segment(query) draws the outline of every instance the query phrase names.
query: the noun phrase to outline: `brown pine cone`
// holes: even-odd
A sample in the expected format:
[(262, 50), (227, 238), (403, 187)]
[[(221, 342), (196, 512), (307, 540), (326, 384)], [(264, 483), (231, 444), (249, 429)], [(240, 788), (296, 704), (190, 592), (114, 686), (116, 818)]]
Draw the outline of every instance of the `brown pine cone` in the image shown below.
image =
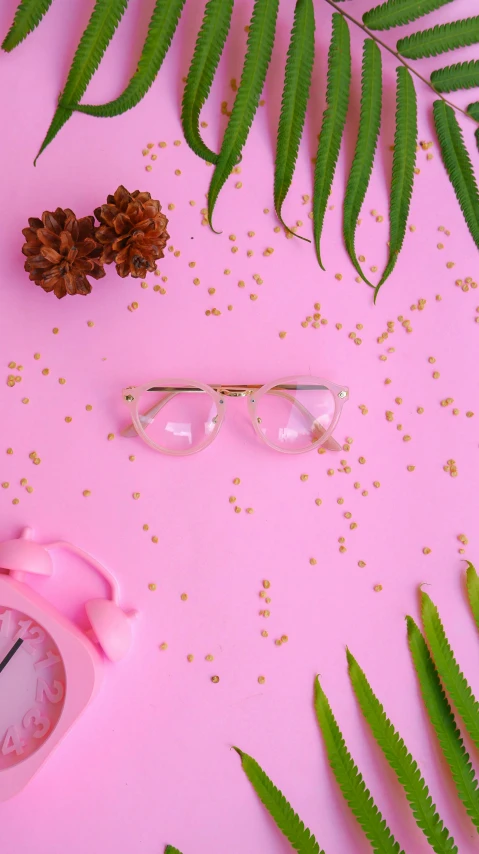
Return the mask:
[(57, 208), (54, 213), (47, 211), (43, 213), (42, 218), (29, 218), (29, 227), (22, 230), (26, 240), (21, 252), (28, 257), (24, 266), (31, 280), (48, 292), (53, 291), (59, 299), (67, 295), (89, 294), (92, 288), (86, 276), (98, 279), (105, 275), (102, 258), (103, 249), (95, 238), (94, 217), (88, 216), (77, 220), (72, 210)]
[(96, 239), (102, 244), (104, 251), (103, 259), (105, 263), (115, 262), (117, 273), (123, 278), (129, 275), (135, 278), (143, 278), (146, 274), (157, 269), (156, 261), (164, 256), (163, 251), (169, 238), (166, 228), (168, 223), (166, 216), (162, 213), (160, 202), (152, 199), (150, 193), (137, 191), (130, 193), (121, 184), (113, 196), (109, 195), (105, 204), (95, 210), (95, 215), (101, 224), (96, 230)]

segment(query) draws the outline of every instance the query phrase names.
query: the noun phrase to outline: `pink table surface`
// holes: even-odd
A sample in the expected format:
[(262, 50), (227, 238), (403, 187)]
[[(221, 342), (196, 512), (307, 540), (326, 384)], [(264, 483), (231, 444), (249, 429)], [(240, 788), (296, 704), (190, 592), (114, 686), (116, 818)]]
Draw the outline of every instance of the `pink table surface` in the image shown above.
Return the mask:
[[(141, 610), (131, 656), (119, 665), (106, 665), (103, 691), (25, 792), (0, 807), (2, 851), (43, 854), (158, 854), (169, 841), (188, 854), (282, 854), (291, 850), (253, 793), (230, 746), (236, 744), (257, 758), (330, 854), (370, 851), (331, 777), (312, 707), (313, 678), (319, 672), (348, 744), (390, 826), (408, 852), (429, 851), (398, 786), (360, 718), (347, 677), (344, 649), (349, 644), (422, 768), (439, 809), (463, 853), (479, 850), (477, 837), (453, 791), (422, 708), (406, 643), (404, 614), (418, 615), (417, 586), (427, 580), (468, 680), (479, 693), (479, 642), (465, 602), (459, 534), (468, 536), (467, 557), (479, 563), (477, 523), (479, 394), (477, 377), (479, 292), (455, 287), (456, 278), (478, 277), (478, 255), (463, 221), (434, 143), (431, 160), (422, 149), (409, 222), (417, 227), (374, 308), (370, 289), (357, 282), (341, 241), (341, 203), (355, 135), (352, 125), (344, 144), (324, 232), (325, 274), (318, 269), (312, 247), (274, 232), (272, 201), (274, 139), (293, 1), (282, 0), (274, 58), (259, 111), (242, 160), (239, 190), (234, 175), (221, 195), (216, 214), (217, 237), (200, 223), (211, 170), (191, 153), (183, 139), (178, 116), (182, 85), (204, 4), (189, 1), (171, 51), (154, 86), (135, 111), (110, 121), (75, 115), (34, 168), (32, 163), (93, 2), (56, 2), (39, 29), (11, 55), (0, 57), (2, 132), (2, 258), (0, 482), (1, 540), (32, 524), (40, 539), (68, 538), (99, 556), (118, 575), (125, 604)], [(214, 445), (198, 456), (177, 459), (159, 456), (140, 442), (119, 437), (126, 415), (120, 389), (161, 376), (190, 376), (212, 382), (259, 382), (294, 373), (310, 373), (348, 384), (352, 392), (335, 436), (354, 440), (348, 453), (287, 457), (259, 445), (247, 420), (245, 401), (228, 401), (227, 421)], [(174, 249), (160, 264), (167, 294), (152, 291), (159, 278), (120, 280), (111, 267), (88, 298), (57, 300), (29, 283), (20, 252), (26, 218), (61, 204), (87, 215), (120, 184), (149, 191), (166, 206), (174, 202), (169, 228)], [(394, 103), (394, 58), (385, 56), (385, 127), (358, 234), (358, 249), (380, 270), (386, 258), (388, 187)], [(312, 231), (303, 194), (311, 194), (311, 162), (324, 104), (324, 69), (330, 29), (330, 8), (317, 0), (317, 60), (306, 132), (285, 213), (289, 223), (301, 218), (305, 235)], [(118, 94), (134, 68), (153, 2), (132, 1), (87, 95), (98, 103)], [(239, 77), (251, 2), (237, 2), (229, 44), (205, 111), (207, 141), (217, 147), (224, 124), (220, 101), (232, 102), (231, 77)], [(38, 583), (39, 589), (84, 625), (83, 601), (104, 591), (91, 572), (71, 557), (56, 556), (56, 580)], [(419, 140), (432, 140), (431, 92), (419, 83)], [(474, 0), (460, 0), (435, 15), (435, 22), (474, 13)], [(353, 113), (358, 116), (360, 33), (354, 32)], [(261, 581), (271, 580), (271, 619), (259, 617)], [(9, 360), (23, 365), (22, 382), (12, 389), (6, 385)], [(4, 0), (0, 12), (0, 32), (7, 31), (17, 0)], [(318, 300), (328, 325), (301, 327)], [(141, 150), (151, 141), (158, 157), (149, 173)], [(396, 329), (383, 344), (376, 343), (390, 319)], [(456, 479), (442, 470), (450, 457), (458, 463)], [(359, 15), (371, 3), (356, 0), (347, 7)], [(472, 47), (454, 56), (454, 61), (478, 55)], [(467, 143), (474, 152), (473, 127), (465, 123)], [(439, 403), (452, 396), (458, 417)], [(407, 334), (397, 316), (409, 318), (414, 332)], [(233, 493), (244, 512), (236, 514), (228, 499)], [(24, 476), (35, 488), (30, 495), (18, 483)], [(36, 468), (28, 457), (33, 449), (43, 460)], [(345, 457), (352, 470), (349, 475), (337, 471)], [(466, 91), (454, 99), (464, 106), (472, 99)], [(290, 641), (278, 648), (273, 641), (284, 633)], [(420, 299), (427, 301), (422, 312), (409, 308)], [(362, 337), (361, 347), (348, 338), (351, 330)], [(351, 532), (344, 511), (359, 523)], [(345, 536), (347, 552), (339, 554), (340, 537)], [(442, 63), (423, 61), (423, 71)], [(239, 252), (231, 254), (233, 232)]]

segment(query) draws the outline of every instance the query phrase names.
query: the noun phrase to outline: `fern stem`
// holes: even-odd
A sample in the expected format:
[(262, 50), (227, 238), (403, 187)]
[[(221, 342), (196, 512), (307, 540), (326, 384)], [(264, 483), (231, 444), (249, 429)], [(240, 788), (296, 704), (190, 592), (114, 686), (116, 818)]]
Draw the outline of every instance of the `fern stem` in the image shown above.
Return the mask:
[(470, 114), (464, 109), (453, 103), (444, 97), (434, 86), (428, 79), (423, 76), (412, 66), (407, 63), (399, 53), (379, 38), (365, 25), (346, 12), (332, 0), (323, 0), (345, 18), (350, 21), (365, 32), (369, 38), (373, 39), (378, 44), (392, 55), (406, 68), (426, 85), (439, 98), (456, 111), (461, 113), (479, 125), (479, 122)]

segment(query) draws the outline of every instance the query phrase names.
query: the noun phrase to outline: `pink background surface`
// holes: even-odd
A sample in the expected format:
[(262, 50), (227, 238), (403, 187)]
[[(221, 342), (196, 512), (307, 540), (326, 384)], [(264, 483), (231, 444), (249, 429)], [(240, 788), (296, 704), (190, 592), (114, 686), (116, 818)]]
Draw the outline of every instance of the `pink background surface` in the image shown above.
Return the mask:
[[(477, 562), (478, 419), (476, 291), (455, 287), (455, 278), (477, 277), (478, 255), (463, 221), (434, 144), (431, 161), (422, 150), (409, 222), (417, 226), (375, 308), (368, 287), (358, 283), (341, 241), (341, 205), (357, 120), (361, 33), (352, 32), (355, 67), (351, 125), (344, 144), (323, 237), (327, 274), (319, 271), (311, 246), (275, 233), (272, 200), (274, 139), (293, 2), (282, 0), (275, 52), (264, 94), (241, 164), (241, 190), (234, 175), (221, 195), (216, 214), (217, 237), (200, 223), (211, 171), (183, 144), (178, 112), (182, 86), (204, 4), (189, 0), (171, 51), (154, 86), (135, 111), (110, 121), (75, 115), (33, 169), (32, 161), (49, 123), (75, 47), (93, 3), (55, 2), (40, 28), (10, 56), (1, 56), (2, 164), (2, 269), (0, 479), (11, 486), (0, 491), (2, 540), (31, 524), (40, 539), (68, 538), (95, 554), (117, 573), (125, 604), (141, 610), (131, 656), (119, 665), (107, 665), (102, 693), (24, 793), (0, 807), (2, 847), (15, 853), (157, 854), (168, 841), (187, 854), (282, 854), (290, 850), (252, 791), (230, 746), (236, 744), (257, 758), (330, 854), (370, 850), (331, 777), (312, 707), (313, 678), (318, 671), (352, 752), (394, 833), (408, 852), (429, 851), (398, 786), (359, 717), (346, 672), (344, 649), (349, 644), (422, 768), (439, 809), (463, 853), (479, 850), (473, 827), (456, 798), (424, 716), (406, 643), (404, 614), (417, 615), (417, 585), (427, 580), (461, 664), (475, 691), (479, 693), (479, 643), (465, 603), (459, 534), (468, 536), (467, 557)], [(161, 376), (191, 376), (211, 382), (260, 382), (295, 373), (312, 373), (349, 385), (351, 393), (335, 436), (354, 440), (349, 453), (287, 457), (259, 444), (247, 420), (245, 401), (228, 401), (227, 420), (216, 442), (201, 455), (181, 459), (162, 457), (140, 442), (119, 437), (126, 415), (120, 389)], [(169, 229), (178, 258), (168, 252), (159, 269), (168, 279), (164, 296), (132, 279), (120, 280), (112, 268), (87, 299), (57, 299), (32, 286), (23, 270), (21, 230), (29, 217), (60, 205), (88, 215), (120, 184), (149, 191), (166, 206), (174, 202)], [(358, 235), (358, 251), (381, 270), (386, 257), (387, 205), (394, 109), (394, 59), (385, 56), (384, 132)], [(285, 209), (288, 222), (305, 221), (301, 233), (310, 234), (309, 206), (301, 195), (312, 193), (311, 162), (324, 104), (324, 69), (330, 30), (330, 8), (317, 0), (317, 62), (309, 114), (294, 181)], [(86, 98), (98, 103), (118, 94), (134, 69), (153, 3), (132, 0)], [(237, 1), (227, 50), (203, 116), (210, 123), (204, 137), (216, 147), (224, 127), (220, 101), (232, 103), (231, 76), (239, 79), (251, 3)], [(42, 592), (84, 624), (83, 600), (103, 591), (92, 572), (67, 555), (57, 555), (55, 579), (38, 585)], [(430, 91), (418, 83), (420, 140), (432, 140)], [(474, 0), (459, 0), (434, 16), (434, 23), (475, 13)], [(259, 617), (261, 580), (271, 580), (271, 619)], [(328, 324), (316, 329), (300, 326), (318, 300)], [(6, 384), (10, 359), (24, 366), (22, 381), (11, 390)], [(0, 9), (0, 32), (7, 31), (17, 0), (7, 0)], [(149, 173), (141, 151), (149, 141), (158, 157)], [(382, 345), (376, 341), (392, 319), (396, 330)], [(456, 479), (442, 470), (449, 457), (458, 463)], [(371, 3), (356, 0), (347, 7), (359, 16)], [(361, 347), (347, 337), (361, 323)], [(18, 483), (25, 476), (35, 488), (30, 496)], [(350, 511), (359, 528), (350, 532), (344, 512)], [(439, 402), (452, 396), (458, 417)], [(474, 152), (473, 126), (466, 123), (466, 139)], [(233, 493), (244, 512), (236, 514), (228, 499)], [(401, 315), (411, 320), (412, 335), (396, 319)], [(423, 312), (409, 310), (419, 298), (427, 301)], [(343, 457), (353, 469), (349, 475), (338, 472)], [(43, 461), (35, 467), (27, 456), (34, 449)], [(461, 92), (453, 100), (464, 105), (474, 98)], [(421, 63), (421, 72), (441, 64), (438, 59)], [(339, 536), (346, 537), (347, 553), (339, 554)], [(290, 641), (278, 648), (273, 641), (284, 633)], [(472, 47), (450, 61), (476, 56)], [(233, 232), (240, 251), (231, 254)], [(394, 45), (399, 30), (385, 36)], [(386, 218), (377, 224), (372, 209)], [(204, 315), (215, 306), (221, 316)]]

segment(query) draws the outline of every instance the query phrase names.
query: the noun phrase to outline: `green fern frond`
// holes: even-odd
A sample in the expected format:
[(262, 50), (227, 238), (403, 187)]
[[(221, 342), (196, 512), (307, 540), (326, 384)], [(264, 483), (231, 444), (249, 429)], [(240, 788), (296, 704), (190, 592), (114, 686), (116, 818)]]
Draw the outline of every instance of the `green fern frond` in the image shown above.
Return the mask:
[(479, 830), (479, 795), (477, 781), (473, 771), (469, 756), (466, 751), (458, 728), (440, 681), (439, 676), (422, 634), (412, 618), (408, 616), (407, 621), (408, 640), (420, 686), (422, 695), (430, 721), (433, 726), (440, 744), (442, 752), (449, 766), (460, 798), (475, 827)]
[(412, 22), (417, 19), (436, 10), (453, 0), (388, 0), (380, 5), (379, 5), (364, 13), (363, 18), (363, 22), (369, 29), (376, 30), (386, 30), (398, 26)]
[(391, 190), (389, 211), (390, 227), (389, 258), (385, 269), (376, 288), (374, 300), (376, 300), (379, 290), (393, 270), (403, 244), (404, 240), (413, 188), (417, 138), (417, 100), (413, 80), (409, 71), (403, 66), (398, 66), (397, 71), (396, 114), (396, 125), (394, 143)]
[(327, 698), (319, 682), (319, 678), (315, 680), (315, 708), (318, 721), (325, 742), (329, 763), (344, 797), (372, 846), (374, 852), (381, 854), (404, 854), (399, 845), (388, 828), (347, 748), (342, 734), (335, 719)]
[(78, 102), (84, 93), (91, 78), (96, 70), (126, 8), (128, 0), (96, 0), (89, 22), (82, 36), (71, 66), (63, 92), (59, 98), (70, 106), (58, 106), (45, 138), (35, 159), (35, 164), (40, 155), (71, 116), (73, 111), (72, 107)]
[(27, 37), (28, 34), (36, 28), (50, 7), (52, 0), (22, 0), (16, 10), (13, 22), (2, 44), (2, 49), (9, 53), (12, 50)]
[(348, 669), (353, 689), (364, 717), (369, 725), (375, 738), (403, 788), (417, 824), (423, 832), (436, 854), (457, 854), (457, 846), (438, 813), (416, 761), (409, 752), (402, 738), (386, 715), (383, 707), (374, 693), (363, 671), (351, 653), (347, 650)]
[[(136, 71), (123, 92), (119, 97), (107, 103), (100, 105), (73, 105), (75, 110), (97, 117), (111, 117), (119, 115), (136, 106), (147, 92), (153, 83), (159, 71), (170, 45), (178, 24), (185, 0), (156, 0), (155, 6), (150, 21), (146, 37)], [(67, 106), (71, 106), (64, 92), (60, 102)]]
[(370, 180), (380, 129), (382, 102), (382, 69), (381, 52), (373, 39), (365, 39), (363, 47), (363, 53), (361, 87), (361, 102), (359, 126), (355, 152), (345, 193), (343, 213), (343, 230), (345, 245), (352, 263), (363, 280), (369, 285), (371, 284), (362, 271), (356, 255), (355, 244), (357, 222)]
[(426, 638), (430, 648), (434, 662), (442, 682), (446, 689), (470, 736), (477, 748), (479, 748), (479, 706), (465, 677), (461, 671), (455, 658), (444, 629), (437, 607), (425, 592), (421, 592), (421, 612)]
[(477, 122), (479, 122), (479, 102), (473, 102), (475, 103), (471, 103), (467, 108), (467, 114)]
[(165, 850), (164, 854), (181, 854), (181, 852), (176, 848), (172, 846), (168, 845), (167, 845), (165, 849)]
[(258, 106), (273, 48), (279, 4), (279, 0), (255, 0), (247, 40), (247, 49), (240, 82), (210, 185), (208, 196), (208, 219), (212, 228), (213, 213), (219, 193), (236, 164), (247, 139), (252, 122)]
[(346, 118), (349, 100), (351, 73), (350, 33), (346, 20), (339, 12), (332, 15), (332, 35), (328, 55), (328, 66), (326, 100), (326, 108), (323, 115), (315, 166), (313, 196), (313, 215), (314, 237), (318, 261), (321, 269), (325, 269), (322, 262), (320, 246), (325, 214), (338, 159)]
[(234, 747), (241, 759), (242, 767), (258, 796), (276, 823), (278, 827), (290, 842), (294, 850), (303, 854), (324, 854), (314, 836), (308, 828), (302, 822), (282, 793), (273, 783), (256, 761), (238, 748)]
[(430, 29), (414, 33), (402, 39), (397, 42), (397, 52), (405, 58), (416, 59), (434, 56), (479, 42), (479, 16), (478, 16), (436, 26)]
[(314, 8), (312, 0), (297, 0), (294, 15), (294, 20), (287, 57), (283, 92), (277, 139), (274, 182), (274, 205), (278, 218), (285, 229), (289, 230), (282, 218), (282, 206), (292, 181), (305, 119), (307, 104), (309, 96), (314, 58), (314, 35), (315, 29)]
[(433, 106), (433, 110), (435, 126), (445, 167), (463, 213), (467, 225), (477, 247), (479, 248), (479, 194), (470, 158), (464, 143), (462, 132), (452, 108), (442, 100), (436, 100)]
[(469, 604), (477, 627), (479, 631), (479, 577), (472, 563), (468, 561), (468, 567), (466, 573), (466, 581)]
[(472, 88), (479, 86), (479, 60), (470, 60), (472, 61), (459, 63), (435, 70), (431, 74), (431, 82), (437, 91), (443, 93)]
[(181, 120), (186, 141), (192, 150), (200, 157), (209, 163), (215, 163), (219, 156), (206, 146), (201, 137), (199, 126), (199, 118), (201, 110), (209, 94), (229, 30), (233, 8), (234, 0), (208, 0), (187, 77), (183, 96)]

